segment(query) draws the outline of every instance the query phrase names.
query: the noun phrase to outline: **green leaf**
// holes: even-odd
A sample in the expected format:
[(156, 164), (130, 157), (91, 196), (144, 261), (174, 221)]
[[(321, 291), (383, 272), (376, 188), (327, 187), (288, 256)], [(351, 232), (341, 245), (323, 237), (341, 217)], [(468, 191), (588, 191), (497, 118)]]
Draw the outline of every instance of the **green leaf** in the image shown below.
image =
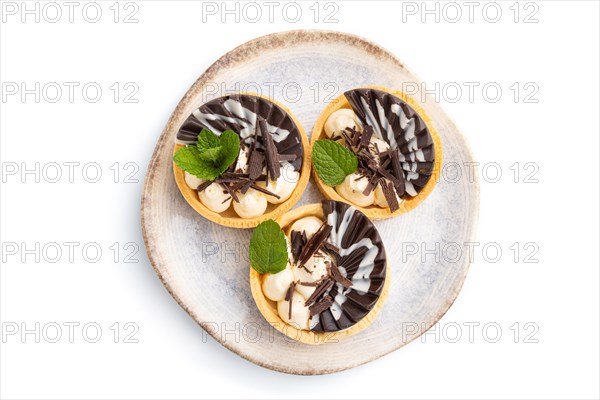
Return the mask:
[(208, 149), (215, 148), (220, 146), (219, 136), (210, 131), (206, 129), (202, 129), (197, 138), (197, 146), (201, 153), (202, 152)]
[(222, 164), (225, 165), (225, 170), (235, 161), (239, 153), (240, 147), (240, 139), (238, 135), (234, 132), (230, 130), (225, 131), (219, 136), (219, 140), (222, 151)]
[(218, 147), (211, 148), (201, 151), (200, 150), (199, 156), (201, 159), (210, 163), (217, 164), (221, 164), (220, 161), (222, 158), (222, 147), (220, 146), (216, 146)]
[(252, 268), (261, 274), (268, 273), (277, 273), (285, 269), (288, 262), (288, 256), (286, 240), (283, 232), (278, 223), (270, 219), (259, 224), (255, 229), (250, 240), (250, 260)]
[(351, 174), (357, 170), (358, 162), (357, 156), (345, 147), (332, 140), (323, 139), (315, 141), (312, 154), (312, 161), (318, 176), (325, 184), (332, 187), (341, 184), (344, 180), (346, 176)]
[(194, 146), (186, 146), (177, 150), (173, 158), (177, 166), (191, 174), (205, 180), (213, 180), (222, 173), (219, 169), (215, 168), (212, 163), (203, 160), (200, 156), (199, 150)]
[(189, 146), (183, 147), (176, 152), (174, 156), (174, 160), (177, 165), (185, 171), (202, 179), (209, 180), (213, 180), (225, 172), (228, 168), (236, 159), (238, 155), (240, 147), (240, 138), (235, 132), (227, 130), (220, 135), (216, 135), (207, 129), (203, 129), (198, 136), (196, 146)]
[(199, 150), (195, 147), (190, 146), (186, 146), (177, 150), (173, 158), (175, 163), (183, 170), (188, 172), (193, 175), (200, 177), (201, 172), (199, 167), (200, 165), (200, 161)]
[(217, 168), (211, 163), (201, 160), (201, 164), (199, 166), (200, 172), (201, 170), (200, 175), (195, 175), (202, 179), (207, 180), (211, 180), (211, 181), (215, 179), (223, 173), (223, 171)]

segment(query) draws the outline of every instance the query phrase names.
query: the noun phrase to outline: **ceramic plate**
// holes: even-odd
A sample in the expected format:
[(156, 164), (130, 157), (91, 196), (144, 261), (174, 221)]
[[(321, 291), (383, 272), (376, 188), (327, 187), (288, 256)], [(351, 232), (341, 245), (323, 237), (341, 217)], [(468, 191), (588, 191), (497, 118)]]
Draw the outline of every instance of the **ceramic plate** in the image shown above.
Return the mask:
[[(435, 244), (473, 242), (479, 207), (479, 188), (477, 178), (473, 183), (464, 178), (455, 183), (441, 179), (430, 196), (416, 209), (398, 217), (375, 222), (385, 244), (392, 276), (389, 297), (378, 318), (365, 330), (350, 338), (317, 346), (295, 342), (271, 328), (256, 308), (250, 292), (247, 248), (252, 230), (227, 228), (204, 219), (186, 203), (176, 186), (172, 169), (172, 154), (176, 131), (194, 108), (215, 97), (226, 94), (225, 90), (242, 90), (270, 95), (290, 108), (309, 135), (317, 118), (329, 101), (348, 89), (369, 85), (378, 85), (401, 89), (407, 81), (420, 85), (419, 79), (394, 56), (374, 43), (352, 35), (323, 31), (293, 31), (273, 34), (250, 41), (224, 55), (199, 77), (175, 109), (157, 144), (147, 172), (142, 200), (142, 229), (148, 255), (159, 277), (175, 299), (199, 324), (228, 349), (259, 365), (279, 371), (297, 374), (324, 374), (348, 369), (370, 361), (396, 350), (417, 337), (441, 318), (457, 297), (470, 265), (466, 256), (455, 262), (432, 256), (410, 255), (415, 245), (429, 249), (435, 248)], [(453, 122), (430, 97), (423, 101), (419, 92), (415, 97), (432, 118), (442, 139), (444, 165), (473, 161), (468, 144)], [(322, 197), (311, 180), (297, 206), (321, 201)]]

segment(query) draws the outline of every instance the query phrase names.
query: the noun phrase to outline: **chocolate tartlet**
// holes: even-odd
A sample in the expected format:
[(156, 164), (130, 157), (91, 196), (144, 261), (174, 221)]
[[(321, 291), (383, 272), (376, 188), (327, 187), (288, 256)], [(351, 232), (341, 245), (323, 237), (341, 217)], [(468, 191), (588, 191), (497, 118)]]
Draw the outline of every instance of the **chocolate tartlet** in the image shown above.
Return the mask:
[(414, 99), (402, 92), (384, 87), (367, 87), (347, 91), (331, 103), (323, 112), (314, 127), (311, 142), (313, 149), (317, 140), (326, 139), (337, 142), (354, 154), (357, 160), (356, 171), (347, 175), (343, 182), (333, 187), (326, 184), (319, 176), (317, 169), (312, 169), (318, 188), (327, 199), (349, 202), (372, 219), (383, 219), (402, 214), (416, 207), (432, 192), (438, 178), (442, 159), (442, 147), (440, 138), (431, 120), (423, 109)]
[(287, 108), (273, 100), (251, 93), (239, 93), (214, 99), (195, 109), (184, 122), (177, 133), (174, 155), (183, 147), (193, 147), (203, 131), (219, 136), (228, 131), (232, 131), (239, 136), (239, 153), (235, 161), (227, 169), (214, 179), (203, 179), (183, 170), (175, 161), (173, 165), (176, 182), (186, 201), (201, 215), (218, 224), (239, 228), (251, 228), (268, 219), (276, 218), (291, 208), (299, 199), (309, 180), (310, 152), (306, 135), (301, 125)]
[(293, 210), (283, 215), (278, 222), (287, 237), (288, 245), (288, 266), (282, 271), (275, 274), (261, 274), (250, 267), (250, 280), (252, 293), (258, 307), (265, 318), (273, 327), (289, 337), (304, 343), (316, 345), (335, 341), (358, 333), (371, 324), (381, 309), (387, 296), (390, 282), (385, 249), (381, 237), (372, 222), (361, 212), (354, 207), (342, 202), (325, 200), (320, 204), (307, 205)]

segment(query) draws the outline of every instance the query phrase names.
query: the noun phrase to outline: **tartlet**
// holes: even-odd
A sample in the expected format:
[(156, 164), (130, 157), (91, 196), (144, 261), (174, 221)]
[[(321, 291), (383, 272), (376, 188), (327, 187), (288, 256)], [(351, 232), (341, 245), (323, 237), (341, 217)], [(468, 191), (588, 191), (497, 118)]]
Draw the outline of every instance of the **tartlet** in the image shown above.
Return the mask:
[[(432, 191), (438, 180), (442, 158), (442, 143), (433, 122), (422, 107), (411, 97), (401, 91), (379, 86), (372, 86), (347, 91), (331, 102), (321, 114), (314, 127), (311, 139), (311, 146), (313, 153), (316, 140), (327, 139), (336, 141), (356, 154), (357, 148), (348, 144), (348, 140), (357, 139), (359, 143), (363, 133), (369, 130), (369, 139), (362, 148), (374, 161), (362, 156), (358, 157), (358, 170), (353, 174), (347, 175), (343, 183), (335, 187), (329, 186), (320, 178), (313, 164), (313, 175), (318, 188), (327, 199), (348, 202), (356, 207), (371, 219), (375, 220), (393, 217), (410, 211), (422, 202)], [(388, 161), (384, 171), (376, 171), (384, 160)], [(374, 163), (372, 167), (365, 168), (367, 162)], [(352, 124), (356, 126), (344, 126)]]
[[(236, 93), (211, 100), (193, 111), (177, 132), (174, 154), (183, 147), (193, 145), (202, 130), (207, 129), (218, 136), (228, 129), (236, 133), (240, 140), (240, 152), (235, 162), (211, 184), (186, 172), (174, 162), (173, 166), (176, 183), (185, 200), (202, 216), (220, 225), (237, 228), (251, 228), (266, 220), (276, 218), (291, 208), (300, 198), (308, 182), (310, 175), (310, 150), (307, 137), (301, 124), (286, 107), (272, 99), (252, 93)], [(284, 197), (277, 195), (270, 195), (266, 192), (275, 192), (273, 183), (286, 182), (296, 182), (291, 193), (283, 193)], [(261, 159), (253, 165), (252, 152), (260, 153)], [(256, 205), (265, 209), (257, 216)], [(258, 165), (262, 165), (261, 172), (252, 174), (252, 170), (259, 172)], [(261, 127), (270, 134), (265, 135), (261, 134)], [(222, 202), (218, 203), (223, 196), (228, 196)], [(255, 210), (243, 210), (254, 206)], [(255, 178), (260, 173), (261, 177)]]
[[(335, 342), (360, 332), (372, 323), (382, 308), (389, 292), (390, 279), (385, 248), (377, 230), (372, 222), (360, 211), (346, 203), (325, 200), (320, 204), (311, 204), (289, 211), (277, 220), (286, 237), (288, 244), (288, 267), (277, 274), (261, 274), (250, 267), (250, 282), (252, 294), (258, 308), (264, 317), (274, 328), (290, 338), (306, 344), (316, 345)], [(288, 287), (281, 284), (278, 277), (291, 273), (293, 281)], [(270, 298), (282, 298), (278, 291), (286, 290), (284, 300), (275, 301)], [(305, 253), (304, 245), (314, 250)], [(304, 313), (310, 313), (306, 322)], [(314, 224), (319, 219), (322, 225)], [(267, 284), (267, 280), (272, 280), (273, 284)], [(303, 258), (310, 261), (302, 263)], [(304, 316), (296, 318), (299, 313)]]

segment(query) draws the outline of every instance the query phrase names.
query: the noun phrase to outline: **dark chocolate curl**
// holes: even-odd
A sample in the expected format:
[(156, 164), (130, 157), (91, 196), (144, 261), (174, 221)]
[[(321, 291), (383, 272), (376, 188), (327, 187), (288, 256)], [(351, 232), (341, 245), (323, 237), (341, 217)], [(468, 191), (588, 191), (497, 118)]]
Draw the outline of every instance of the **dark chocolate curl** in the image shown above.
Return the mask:
[(399, 209), (399, 204), (396, 196), (396, 192), (392, 184), (388, 181), (384, 179), (385, 180), (381, 180), (379, 184), (381, 185), (384, 196), (387, 202), (391, 212), (393, 212)]
[(307, 242), (303, 249), (298, 262), (299, 266), (305, 265), (311, 257), (315, 254), (329, 235), (332, 229), (332, 227), (326, 223), (324, 223)]
[(269, 180), (275, 180), (279, 178), (280, 174), (280, 162), (278, 153), (271, 133), (268, 131), (266, 123), (263, 119), (259, 119), (259, 125), (261, 134), (265, 148), (265, 156), (267, 168), (268, 176)]
[(248, 168), (249, 178), (252, 180), (256, 180), (262, 173), (263, 168), (265, 160), (264, 154), (258, 151), (253, 151), (250, 155)]

